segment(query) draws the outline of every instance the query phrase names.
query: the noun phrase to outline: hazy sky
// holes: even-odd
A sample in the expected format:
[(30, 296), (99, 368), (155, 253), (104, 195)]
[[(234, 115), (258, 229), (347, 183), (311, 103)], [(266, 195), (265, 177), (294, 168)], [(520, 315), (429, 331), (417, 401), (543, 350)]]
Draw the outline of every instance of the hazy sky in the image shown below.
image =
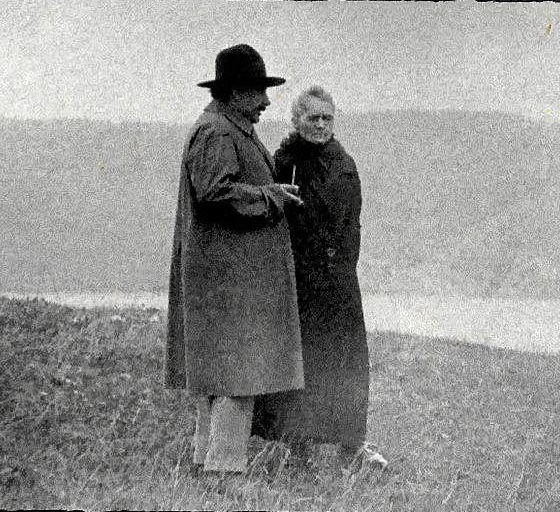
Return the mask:
[(144, 0), (2, 0), (0, 19), (0, 116), (37, 118), (56, 117), (84, 117), (115, 120), (136, 119), (181, 122), (193, 120), (208, 101), (209, 93), (194, 84), (214, 76), (214, 57), (220, 49), (243, 41), (252, 45), (264, 56), (269, 74), (287, 77), (287, 85), (269, 90), (273, 103), (264, 117), (287, 118), (291, 101), (304, 86), (319, 82), (331, 91), (342, 111), (413, 108), (436, 109), (502, 110), (560, 122), (560, 4), (497, 4), (466, 2), (313, 2)]

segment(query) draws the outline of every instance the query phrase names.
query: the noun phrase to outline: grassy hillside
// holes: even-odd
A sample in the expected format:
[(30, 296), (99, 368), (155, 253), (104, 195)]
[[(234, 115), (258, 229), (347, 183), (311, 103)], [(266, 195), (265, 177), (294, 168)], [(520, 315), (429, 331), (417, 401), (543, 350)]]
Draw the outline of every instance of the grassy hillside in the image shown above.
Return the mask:
[[(560, 131), (557, 125), (547, 126), (518, 117), (492, 113), (398, 111), (339, 118), (337, 133), (359, 165), (364, 195), (362, 256), (359, 268), (364, 291), (382, 292), (451, 293), (497, 296), (558, 297), (560, 293), (560, 238), (559, 205)], [(181, 148), (187, 129), (183, 126), (139, 123), (117, 124), (78, 120), (44, 122), (3, 120), (0, 125), (3, 149), (0, 153), (0, 262), (0, 289), (18, 291), (163, 290), (166, 286)], [(264, 143), (273, 151), (289, 126), (275, 122), (264, 122), (258, 128)]]
[(446, 511), (555, 511), (560, 509), (560, 358), (459, 344), (451, 341), (383, 333), (369, 335), (371, 353), (371, 389), (368, 437), (391, 462), (387, 471), (319, 457), (286, 456), (285, 446), (252, 438), (249, 475), (232, 483), (197, 473), (190, 460), (190, 442), (194, 426), (194, 406), (181, 392), (162, 389), (165, 321), (157, 310), (79, 310), (37, 301), (0, 300), (0, 509), (171, 510), (219, 510)]

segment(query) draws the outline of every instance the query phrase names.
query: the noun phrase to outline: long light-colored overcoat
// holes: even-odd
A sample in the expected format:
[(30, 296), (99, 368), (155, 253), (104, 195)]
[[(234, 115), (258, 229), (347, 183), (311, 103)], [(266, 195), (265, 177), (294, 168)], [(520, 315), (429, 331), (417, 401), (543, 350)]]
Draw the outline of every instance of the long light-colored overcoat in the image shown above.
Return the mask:
[(166, 373), (167, 387), (185, 388), (192, 395), (239, 396), (255, 395), (303, 388), (302, 353), (293, 258), (290, 246), (290, 235), (279, 185), (273, 183), (273, 162), (268, 152), (258, 139), (250, 122), (238, 115), (222, 102), (212, 101), (191, 130), (183, 153), (170, 276)]

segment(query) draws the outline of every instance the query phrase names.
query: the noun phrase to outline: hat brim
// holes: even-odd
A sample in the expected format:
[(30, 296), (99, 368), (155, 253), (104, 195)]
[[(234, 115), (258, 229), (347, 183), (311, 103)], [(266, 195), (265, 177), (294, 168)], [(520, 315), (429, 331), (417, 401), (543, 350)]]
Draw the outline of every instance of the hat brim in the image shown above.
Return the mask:
[(261, 79), (253, 79), (246, 82), (232, 82), (221, 80), (217, 80), (205, 81), (197, 84), (197, 86), (205, 88), (211, 88), (215, 86), (227, 86), (234, 87), (238, 86), (245, 87), (273, 87), (281, 85), (287, 81), (283, 78), (279, 77), (265, 77)]

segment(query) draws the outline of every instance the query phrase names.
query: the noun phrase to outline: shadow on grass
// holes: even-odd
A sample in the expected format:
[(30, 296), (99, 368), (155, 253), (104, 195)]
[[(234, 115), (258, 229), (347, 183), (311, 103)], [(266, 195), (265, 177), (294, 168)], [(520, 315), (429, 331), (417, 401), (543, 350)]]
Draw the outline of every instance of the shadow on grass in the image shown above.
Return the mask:
[(374, 333), (369, 336), (371, 355), (371, 390), (369, 438), (391, 462), (388, 471), (286, 456), (283, 446), (252, 439), (252, 466), (247, 476), (230, 480), (198, 473), (190, 461), (190, 441), (194, 428), (194, 406), (184, 393), (162, 388), (165, 320), (158, 310), (75, 309), (38, 301), (0, 300), (0, 508), (169, 509), (410, 510), (560, 510), (559, 357), (515, 352), (443, 340), (388, 333)]

